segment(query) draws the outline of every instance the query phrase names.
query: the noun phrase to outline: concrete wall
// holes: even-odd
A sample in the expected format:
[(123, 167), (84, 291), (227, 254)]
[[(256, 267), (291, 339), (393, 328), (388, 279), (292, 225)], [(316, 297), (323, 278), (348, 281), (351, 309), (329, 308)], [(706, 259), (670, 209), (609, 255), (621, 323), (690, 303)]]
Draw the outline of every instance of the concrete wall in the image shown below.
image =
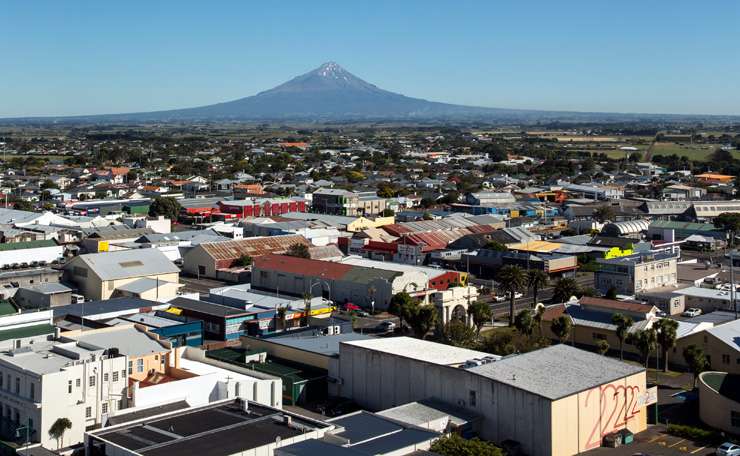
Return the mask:
[(268, 357), (275, 357), (323, 369), (328, 371), (330, 357), (271, 342), (269, 339), (265, 339), (242, 336), (240, 339), (243, 348), (254, 350), (263, 350), (267, 353)]
[(486, 439), (500, 442), (505, 439), (514, 439), (522, 443), (525, 453), (536, 455), (550, 455), (550, 401), (504, 384), (500, 384), (462, 369), (425, 363), (384, 353), (377, 352), (354, 346), (342, 344), (338, 371), (340, 396), (354, 399), (358, 404), (371, 410), (380, 410), (427, 398), (434, 398), (484, 416), (484, 422), (481, 426), (481, 436)]
[(705, 376), (721, 376), (726, 374), (722, 372), (704, 372), (700, 377), (698, 382), (699, 396), (699, 414), (702, 421), (706, 424), (714, 428), (736, 435), (740, 435), (740, 426), (732, 426), (731, 417), (731, 412), (740, 413), (740, 403), (733, 401), (719, 393), (705, 383)]
[(33, 261), (44, 261), (50, 263), (63, 257), (64, 246), (56, 245), (55, 246), (31, 248), (26, 249), (0, 251), (0, 267), (7, 265), (27, 263), (29, 264)]

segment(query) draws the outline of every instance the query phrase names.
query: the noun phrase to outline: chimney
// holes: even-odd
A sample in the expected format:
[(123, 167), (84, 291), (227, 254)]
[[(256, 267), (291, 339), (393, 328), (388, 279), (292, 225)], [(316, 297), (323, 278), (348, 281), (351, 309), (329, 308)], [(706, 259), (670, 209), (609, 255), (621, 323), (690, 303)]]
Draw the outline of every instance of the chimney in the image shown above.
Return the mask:
[(249, 413), (249, 403), (247, 399), (245, 398), (241, 400), (242, 404), (242, 411), (245, 413)]
[(291, 426), (292, 424), (292, 417), (288, 415), (284, 415), (283, 418), (283, 423), (287, 426)]

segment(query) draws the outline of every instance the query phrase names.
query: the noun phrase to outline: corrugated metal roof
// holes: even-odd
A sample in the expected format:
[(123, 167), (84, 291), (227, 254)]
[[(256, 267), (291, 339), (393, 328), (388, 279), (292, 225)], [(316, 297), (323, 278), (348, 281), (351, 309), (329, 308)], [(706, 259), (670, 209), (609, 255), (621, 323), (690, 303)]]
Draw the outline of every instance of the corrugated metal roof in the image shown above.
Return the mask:
[(259, 237), (213, 243), (204, 243), (199, 245), (215, 260), (232, 260), (240, 258), (245, 255), (252, 257), (257, 257), (262, 255), (286, 252), (291, 245), (295, 244), (310, 245), (304, 236), (297, 235), (280, 235), (282, 236)]

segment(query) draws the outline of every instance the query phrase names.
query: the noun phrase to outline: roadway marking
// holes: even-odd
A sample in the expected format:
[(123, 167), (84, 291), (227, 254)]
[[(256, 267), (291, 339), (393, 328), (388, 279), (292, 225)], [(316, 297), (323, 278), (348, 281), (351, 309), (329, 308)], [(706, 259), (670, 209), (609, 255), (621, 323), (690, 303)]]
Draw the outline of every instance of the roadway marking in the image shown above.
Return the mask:
[(678, 441), (673, 444), (669, 445), (668, 448), (671, 448), (685, 441), (685, 439), (682, 439)]
[(691, 454), (694, 454), (706, 448), (706, 446), (703, 446), (693, 451), (691, 451)]
[(659, 435), (654, 437), (650, 440), (649, 439), (649, 443), (652, 443), (661, 438), (663, 437)]

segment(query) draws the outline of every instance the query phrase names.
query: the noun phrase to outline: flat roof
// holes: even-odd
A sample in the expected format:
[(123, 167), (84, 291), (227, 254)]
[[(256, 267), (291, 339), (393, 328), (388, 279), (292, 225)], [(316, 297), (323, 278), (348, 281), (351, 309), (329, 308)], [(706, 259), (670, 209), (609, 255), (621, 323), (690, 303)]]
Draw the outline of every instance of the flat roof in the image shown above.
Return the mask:
[[(111, 442), (128, 450), (146, 456), (167, 456), (171, 455), (192, 456), (226, 456), (243, 452), (275, 443), (276, 439), (287, 439), (302, 435), (304, 431), (331, 427), (328, 424), (277, 409), (250, 402), (246, 412), (238, 400), (214, 402), (206, 406), (177, 411), (167, 414), (111, 428), (106, 428), (92, 433), (93, 438)], [(285, 424), (284, 416), (291, 416), (291, 424)]]
[(484, 352), (446, 345), (405, 336), (399, 337), (378, 338), (366, 340), (343, 342), (341, 343), (413, 359), (433, 364), (455, 366), (462, 364), (469, 360), (476, 358), (491, 357), (500, 358), (499, 356)]
[(131, 326), (123, 326), (98, 330), (92, 330), (73, 336), (64, 336), (77, 340), (105, 349), (112, 348), (117, 348), (121, 354), (129, 356), (140, 356), (155, 353), (165, 352), (169, 350), (146, 334), (136, 329), (131, 322)]
[(552, 400), (556, 400), (632, 375), (645, 371), (644, 367), (639, 367), (564, 344), (559, 344), (526, 353), (503, 358), (497, 361), (468, 369), (470, 372)]
[(305, 332), (293, 335), (289, 333), (283, 336), (264, 338), (259, 338), (260, 341), (279, 345), (317, 354), (325, 356), (338, 356), (340, 343), (373, 339), (378, 338), (375, 336), (351, 332), (347, 332), (334, 335), (318, 335), (314, 330), (306, 334)]

